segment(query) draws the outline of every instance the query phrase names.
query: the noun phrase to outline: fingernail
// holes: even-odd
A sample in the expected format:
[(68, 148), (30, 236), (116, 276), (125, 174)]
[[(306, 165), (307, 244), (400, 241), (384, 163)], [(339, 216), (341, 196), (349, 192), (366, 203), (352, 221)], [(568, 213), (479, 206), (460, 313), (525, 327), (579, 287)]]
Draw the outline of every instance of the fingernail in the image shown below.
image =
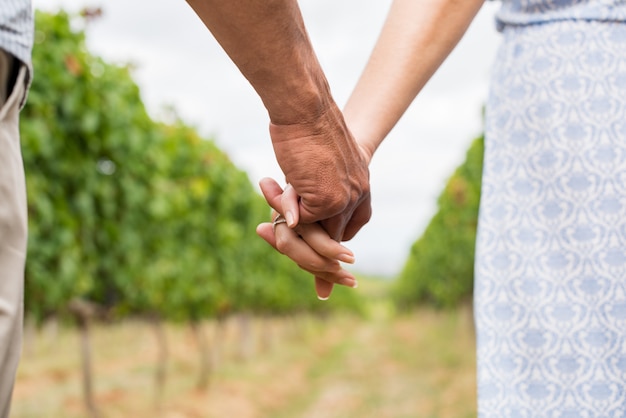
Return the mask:
[(290, 228), (295, 226), (293, 213), (291, 211), (287, 211), (285, 215), (285, 220), (286, 218), (287, 223)]
[(353, 288), (358, 288), (358, 283), (356, 279), (352, 277), (345, 277), (341, 279), (337, 282), (337, 283), (341, 285)]
[(326, 301), (328, 300), (330, 296), (323, 297), (319, 295), (317, 296), (320, 301)]
[(354, 264), (355, 260), (355, 258), (353, 255), (349, 254), (341, 254), (336, 258), (340, 261), (351, 264)]

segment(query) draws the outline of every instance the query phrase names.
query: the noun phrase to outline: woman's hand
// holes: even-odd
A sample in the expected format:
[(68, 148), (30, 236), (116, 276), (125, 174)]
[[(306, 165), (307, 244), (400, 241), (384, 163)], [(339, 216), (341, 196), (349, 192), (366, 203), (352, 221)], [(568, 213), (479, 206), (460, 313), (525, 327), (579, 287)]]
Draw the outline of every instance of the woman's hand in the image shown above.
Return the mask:
[[(293, 188), (288, 185), (284, 190), (272, 179), (267, 178), (260, 181), (261, 189), (268, 203), (274, 210), (272, 214), (273, 222), (260, 224), (257, 228), (257, 233), (278, 251), (292, 259), (300, 268), (311, 273), (315, 276), (316, 291), (319, 298), (325, 300), (330, 296), (334, 283), (357, 288), (357, 282), (353, 274), (343, 268), (339, 262), (354, 263), (354, 256), (351, 251), (331, 238), (319, 223), (296, 225), (298, 216), (297, 210), (298, 204), (298, 197)], [(276, 222), (277, 218), (286, 215), (287, 222)]]

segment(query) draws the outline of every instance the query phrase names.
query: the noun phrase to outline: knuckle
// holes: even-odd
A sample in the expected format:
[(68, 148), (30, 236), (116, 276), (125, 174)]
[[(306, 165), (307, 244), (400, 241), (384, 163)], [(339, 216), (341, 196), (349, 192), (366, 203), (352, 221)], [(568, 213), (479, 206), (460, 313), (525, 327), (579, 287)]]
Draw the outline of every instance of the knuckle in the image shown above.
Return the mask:
[(321, 271), (325, 271), (327, 270), (327, 266), (325, 262), (321, 260), (313, 260), (315, 261), (311, 261), (309, 264), (310, 269), (320, 272)]
[(320, 275), (318, 273), (318, 276), (323, 278), (323, 279), (333, 283), (338, 283), (340, 282), (342, 278), (336, 274), (334, 273), (327, 272)]
[(333, 273), (337, 271), (341, 268), (338, 262), (327, 260), (320, 259), (312, 263), (312, 268), (316, 270), (317, 271), (322, 271), (328, 273)]
[(293, 248), (293, 244), (291, 240), (284, 238), (286, 237), (277, 236), (276, 239), (276, 246), (279, 252), (286, 255), (290, 253), (292, 248)]
[(335, 214), (340, 212), (347, 206), (349, 201), (349, 197), (342, 194), (336, 193), (322, 193), (313, 197), (310, 200), (312, 206), (327, 214)]
[(367, 223), (371, 219), (372, 213), (371, 208), (370, 210), (358, 212), (359, 213), (355, 213), (354, 218), (353, 216), (354, 221), (362, 225)]
[(307, 272), (315, 276), (319, 276), (318, 272), (315, 271), (302, 264), (296, 263), (298, 267), (302, 270)]

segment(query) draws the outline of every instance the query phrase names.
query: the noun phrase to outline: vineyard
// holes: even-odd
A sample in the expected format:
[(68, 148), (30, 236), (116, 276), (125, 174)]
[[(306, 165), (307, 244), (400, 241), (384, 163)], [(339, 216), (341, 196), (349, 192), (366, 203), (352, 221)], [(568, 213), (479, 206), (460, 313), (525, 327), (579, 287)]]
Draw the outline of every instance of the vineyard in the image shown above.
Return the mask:
[(145, 110), (138, 87), (132, 79), (132, 66), (112, 65), (87, 51), (83, 28), (95, 16), (87, 11), (81, 16), (37, 12), (33, 59), (36, 74), (21, 121), (22, 145), (29, 198), (29, 241), (25, 295), (26, 324), (23, 361), (18, 372), (13, 413), (14, 417), (137, 417), (148, 416), (197, 417), (474, 417), (474, 345), (471, 316), (472, 270), (482, 162), (482, 138), (475, 140), (463, 165), (453, 174), (439, 198), (439, 211), (415, 245), (397, 281), (362, 280), (359, 290), (336, 288), (330, 300), (322, 303), (315, 296), (311, 277), (256, 236), (255, 226), (268, 218), (268, 207), (247, 178), (214, 143), (176, 117), (169, 122), (153, 120)]
[[(362, 278), (359, 291), (378, 295), (378, 300), (366, 294), (368, 314), (365, 318), (340, 313), (327, 319), (307, 315), (289, 318), (255, 319), (250, 323), (253, 337), (249, 345), (241, 346), (241, 318), (233, 317), (225, 322), (217, 338), (217, 323), (209, 320), (203, 323), (210, 345), (220, 348), (211, 355), (212, 373), (206, 389), (198, 388), (199, 366), (198, 343), (191, 328), (173, 324), (164, 326), (170, 342), (167, 366), (167, 382), (159, 392), (154, 384), (159, 354), (154, 332), (145, 324), (132, 321), (94, 328), (95, 368), (96, 381), (94, 398), (102, 417), (251, 418), (409, 418), (417, 417), (467, 418), (476, 416), (474, 339), (470, 306), (448, 311), (437, 311), (427, 308), (396, 316), (384, 294), (388, 284), (372, 286)], [(47, 326), (29, 338), (18, 376), (14, 399), (13, 417), (79, 418), (87, 416), (83, 405), (80, 385), (79, 360), (76, 354), (79, 341), (77, 333), (70, 328), (51, 329)]]

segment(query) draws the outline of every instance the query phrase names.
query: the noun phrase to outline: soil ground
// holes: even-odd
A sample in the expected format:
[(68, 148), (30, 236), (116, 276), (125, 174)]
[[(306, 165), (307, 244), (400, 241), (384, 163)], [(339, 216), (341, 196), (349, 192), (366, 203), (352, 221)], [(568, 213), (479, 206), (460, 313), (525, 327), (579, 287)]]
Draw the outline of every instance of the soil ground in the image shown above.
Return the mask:
[[(252, 334), (246, 338), (242, 336), (239, 318), (230, 320), (220, 330), (214, 322), (203, 323), (203, 329), (215, 350), (212, 355), (214, 371), (207, 389), (197, 389), (199, 356), (198, 345), (189, 326), (169, 324), (165, 327), (168, 343), (167, 381), (163, 393), (156, 400), (154, 380), (158, 350), (153, 329), (144, 322), (130, 322), (94, 326), (92, 334), (95, 397), (100, 417), (235, 418), (459, 418), (476, 416), (474, 335), (470, 308), (463, 308), (453, 312), (441, 312), (424, 309), (401, 315), (390, 314), (390, 309), (379, 307), (367, 319), (344, 315), (323, 320), (306, 317), (274, 319), (253, 319), (250, 327)], [(61, 418), (88, 417), (83, 400), (80, 362), (79, 335), (74, 328), (49, 325), (41, 330), (28, 332), (15, 388), (12, 418)]]

